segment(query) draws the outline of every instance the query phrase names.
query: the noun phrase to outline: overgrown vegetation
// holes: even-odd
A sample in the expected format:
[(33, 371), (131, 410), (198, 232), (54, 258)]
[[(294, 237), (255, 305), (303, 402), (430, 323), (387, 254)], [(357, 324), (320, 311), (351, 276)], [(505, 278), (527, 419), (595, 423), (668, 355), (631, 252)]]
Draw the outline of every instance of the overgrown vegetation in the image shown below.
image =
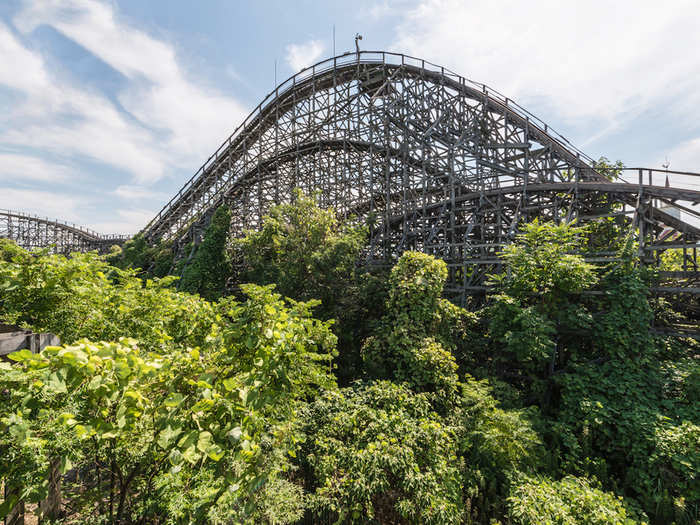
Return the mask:
[[(588, 226), (531, 222), (502, 254), (505, 271), (494, 277), (485, 303), (469, 311), (442, 297), (447, 265), (427, 254), (406, 251), (387, 273), (368, 274), (359, 264), (366, 234), (364, 228), (339, 224), (332, 210), (321, 210), (312, 198), (298, 192), (293, 203), (273, 207), (260, 230), (229, 243), (227, 211), (217, 211), (203, 241), (184, 267), (182, 279), (158, 276), (155, 251), (136, 239), (108, 262), (91, 253), (68, 257), (26, 252), (0, 240), (0, 318), (61, 336), (64, 345), (35, 354), (22, 350), (0, 365), (0, 479), (7, 489), (0, 516), (19, 501), (37, 502), (46, 497), (51, 473), (62, 472), (63, 505), (48, 517), (68, 523), (283, 523), (626, 524), (643, 523), (688, 525), (697, 522), (700, 503), (700, 370), (695, 343), (657, 337), (650, 333), (649, 279), (617, 224)], [(620, 251), (619, 262), (592, 266), (582, 256), (607, 231), (605, 243)]]

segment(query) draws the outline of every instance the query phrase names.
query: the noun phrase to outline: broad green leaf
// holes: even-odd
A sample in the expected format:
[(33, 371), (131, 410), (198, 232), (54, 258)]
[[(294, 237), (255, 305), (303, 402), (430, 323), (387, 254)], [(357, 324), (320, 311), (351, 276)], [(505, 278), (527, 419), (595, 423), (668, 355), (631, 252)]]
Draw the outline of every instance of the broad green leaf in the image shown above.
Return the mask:
[(11, 353), (6, 357), (14, 361), (21, 362), (32, 358), (34, 354), (28, 349), (24, 349), (19, 351)]
[(174, 428), (172, 428), (170, 424), (165, 428), (159, 434), (157, 442), (160, 447), (164, 449), (168, 449), (175, 441), (182, 432), (182, 429), (178, 427)]
[(69, 457), (65, 456), (63, 456), (60, 461), (59, 470), (61, 474), (65, 474), (65, 473), (73, 468), (73, 465)]

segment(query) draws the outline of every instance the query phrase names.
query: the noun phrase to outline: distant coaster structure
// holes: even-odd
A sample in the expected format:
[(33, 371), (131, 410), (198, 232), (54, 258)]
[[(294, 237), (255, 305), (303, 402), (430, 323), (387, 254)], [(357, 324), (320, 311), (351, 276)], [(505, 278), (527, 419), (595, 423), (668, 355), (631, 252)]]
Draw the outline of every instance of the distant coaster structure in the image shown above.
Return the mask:
[(131, 236), (123, 235), (103, 235), (84, 227), (56, 219), (29, 214), (17, 211), (0, 209), (0, 238), (7, 238), (11, 239), (24, 248), (30, 250), (47, 248), (50, 252), (66, 254), (77, 252), (97, 251), (101, 253), (107, 253), (112, 245), (122, 245)]
[[(694, 174), (635, 168), (633, 182), (612, 178), (595, 170), (595, 162), (561, 135), (519, 105), (492, 89), (422, 59), (383, 51), (363, 51), (330, 58), (305, 69), (276, 86), (142, 231), (148, 242), (170, 241), (179, 255), (184, 257), (186, 246), (199, 243), (215, 210), (222, 205), (232, 210), (232, 236), (259, 227), (271, 205), (292, 200), (294, 188), (317, 195), (320, 205), (336, 209), (340, 217), (370, 223), (369, 242), (365, 256), (367, 264), (385, 264), (407, 250), (420, 250), (445, 260), (450, 271), (446, 291), (464, 301), (468, 294), (483, 292), (486, 276), (499, 270), (498, 252), (514, 239), (522, 224), (533, 219), (590, 221), (610, 217), (636, 236), (640, 258), (647, 264), (656, 264), (665, 249), (682, 250), (682, 271), (673, 272), (674, 286), (658, 286), (660, 293), (700, 293), (697, 250), (700, 245), (700, 229), (696, 225), (700, 192), (678, 184)], [(588, 256), (596, 262), (614, 260), (617, 254), (601, 252)]]

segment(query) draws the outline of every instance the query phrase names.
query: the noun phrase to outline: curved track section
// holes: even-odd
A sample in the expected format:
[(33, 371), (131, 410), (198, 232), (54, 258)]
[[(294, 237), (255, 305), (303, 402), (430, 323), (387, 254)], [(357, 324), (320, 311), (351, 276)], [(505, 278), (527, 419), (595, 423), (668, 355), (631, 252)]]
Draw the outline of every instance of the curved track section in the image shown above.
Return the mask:
[(116, 244), (120, 245), (129, 238), (125, 236), (105, 236), (83, 227), (59, 221), (9, 210), (0, 210), (0, 238), (9, 238), (25, 249), (49, 248), (51, 252), (67, 254), (74, 252), (83, 252), (95, 250), (101, 253), (106, 253), (112, 245)]
[(529, 112), (495, 91), (428, 62), (408, 56), (383, 52), (363, 52), (331, 58), (304, 70), (281, 84), (261, 103), (145, 228), (144, 233), (151, 242), (168, 239), (180, 247), (191, 241), (197, 242), (215, 209), (223, 204), (231, 209), (234, 236), (258, 227), (270, 205), (290, 200), (294, 188), (318, 194), (321, 205), (334, 207), (341, 216), (370, 220), (373, 225), (367, 257), (369, 262), (385, 262), (408, 249), (418, 249), (445, 259), (450, 270), (448, 289), (461, 293), (482, 286), (485, 275), (496, 270), (498, 249), (512, 240), (519, 224), (537, 217), (548, 220), (609, 217), (627, 221), (640, 239), (640, 254), (651, 262), (668, 245), (661, 233), (672, 227), (676, 244), (690, 251), (688, 271), (698, 272), (695, 254), (700, 231), (669, 209), (679, 202), (700, 203), (700, 192), (643, 184), (640, 171), (639, 185), (612, 181), (592, 169), (593, 161)]
[(403, 208), (419, 207), (453, 185), (472, 190), (522, 182), (531, 177), (538, 181), (597, 180), (601, 177), (590, 168), (589, 159), (527, 111), (495, 91), (428, 62), (403, 55), (383, 52), (364, 52), (327, 59), (299, 73), (277, 87), (230, 136), (144, 230), (149, 239), (177, 239), (224, 201), (235, 207), (234, 199), (242, 205), (236, 218), (238, 228), (255, 227), (269, 204), (289, 196), (293, 186), (320, 191), (322, 201), (343, 213), (368, 195), (377, 196), (403, 191), (410, 194)]

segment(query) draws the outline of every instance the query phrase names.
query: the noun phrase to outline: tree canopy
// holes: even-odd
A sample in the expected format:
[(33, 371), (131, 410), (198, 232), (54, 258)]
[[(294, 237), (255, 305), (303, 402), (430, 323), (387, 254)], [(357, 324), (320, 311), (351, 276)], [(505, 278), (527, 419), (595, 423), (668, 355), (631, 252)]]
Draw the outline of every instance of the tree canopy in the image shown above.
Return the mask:
[(491, 277), (487, 296), (467, 307), (451, 303), (442, 291), (448, 273), (445, 262), (425, 253), (406, 251), (384, 271), (371, 272), (361, 266), (366, 230), (361, 224), (341, 224), (332, 210), (319, 208), (315, 197), (297, 193), (293, 202), (273, 207), (259, 229), (232, 240), (228, 211), (217, 210), (200, 245), (189, 250), (178, 265), (168, 247), (168, 269), (183, 276), (155, 276), (154, 251), (137, 239), (107, 259), (94, 254), (53, 255), (26, 251), (0, 240), (0, 319), (59, 335), (63, 343), (34, 354), (24, 349), (0, 364), (0, 482), (7, 488), (0, 500), (0, 517), (19, 502), (36, 503), (44, 500), (55, 472), (61, 480), (63, 503), (53, 522), (106, 524), (155, 523), (284, 523), (625, 524), (689, 524), (697, 521), (700, 505), (700, 370), (695, 342), (651, 333), (650, 277), (623, 236), (611, 235), (605, 240), (621, 254), (617, 262), (591, 264), (585, 255), (600, 227), (536, 221), (523, 225), (514, 242), (500, 253), (503, 271)]

